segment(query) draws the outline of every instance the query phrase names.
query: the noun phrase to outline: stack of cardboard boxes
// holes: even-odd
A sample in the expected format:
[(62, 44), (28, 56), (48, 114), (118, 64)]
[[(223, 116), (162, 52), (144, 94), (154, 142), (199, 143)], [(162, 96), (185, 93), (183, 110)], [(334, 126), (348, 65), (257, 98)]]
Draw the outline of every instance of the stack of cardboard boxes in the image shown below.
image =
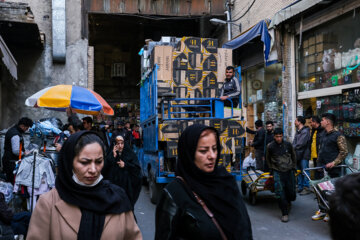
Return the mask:
[(196, 124), (202, 124), (213, 127), (219, 132), (220, 136), (220, 141), (222, 148), (220, 153), (221, 157), (219, 163), (229, 168), (236, 155), (242, 153), (242, 143), (243, 139), (246, 135), (245, 128), (245, 122), (238, 120), (216, 119), (212, 120), (194, 120), (188, 121), (184, 120), (170, 121), (165, 121), (159, 125), (158, 132), (158, 140), (166, 143), (166, 157), (171, 158), (177, 157), (177, 142), (179, 137), (184, 130), (189, 126)]
[[(167, 43), (163, 39), (150, 47), (150, 63), (147, 69), (152, 69), (156, 63), (158, 67), (157, 78), (159, 95), (170, 92), (175, 94), (177, 98), (213, 98), (219, 96), (219, 92), (225, 80), (225, 71), (227, 66), (232, 65), (232, 50), (219, 48), (217, 39), (190, 37), (184, 37), (180, 39), (172, 37), (167, 37)], [(228, 167), (237, 154), (241, 152), (242, 138), (245, 134), (243, 121), (222, 119), (216, 120), (200, 120), (190, 121), (186, 120), (176, 121), (162, 121), (160, 113), (159, 116), (158, 140), (166, 144), (166, 156), (174, 159), (177, 155), (177, 142), (180, 135), (185, 128), (195, 123), (201, 123), (218, 129), (222, 146), (220, 163)], [(181, 114), (181, 118), (186, 116)], [(159, 104), (161, 99), (159, 97)]]

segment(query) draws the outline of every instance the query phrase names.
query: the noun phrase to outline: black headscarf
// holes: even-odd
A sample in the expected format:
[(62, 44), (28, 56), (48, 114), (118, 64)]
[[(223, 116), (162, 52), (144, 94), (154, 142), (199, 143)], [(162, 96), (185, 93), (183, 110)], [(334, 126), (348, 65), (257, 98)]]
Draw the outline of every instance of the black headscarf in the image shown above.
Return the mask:
[(58, 169), (59, 173), (55, 183), (56, 188), (62, 200), (68, 203), (79, 207), (82, 213), (78, 237), (80, 240), (85, 239), (89, 240), (96, 239), (100, 239), (103, 229), (106, 214), (118, 214), (132, 210), (130, 202), (126, 194), (123, 189), (104, 180), (101, 181), (96, 185), (92, 187), (87, 187), (79, 185), (72, 179), (73, 171), (73, 161), (75, 157), (75, 147), (80, 138), (86, 134), (94, 134), (99, 137), (96, 133), (87, 131), (80, 131), (70, 136), (61, 149)]
[[(102, 171), (104, 178), (119, 186), (123, 188), (127, 194), (132, 205), (134, 206), (139, 196), (141, 189), (141, 183), (142, 179), (141, 172), (141, 168), (137, 156), (127, 143), (125, 141), (123, 150), (115, 158), (113, 155), (112, 147), (107, 155), (105, 165)], [(120, 160), (124, 161), (125, 165), (125, 168), (120, 168), (117, 163)], [(114, 146), (114, 144), (111, 145)]]
[[(212, 212), (229, 240), (236, 239), (252, 239), (251, 223), (245, 206), (242, 199), (236, 182), (233, 176), (222, 166), (218, 166), (221, 149), (218, 132), (214, 128), (198, 124), (195, 124), (190, 126), (184, 131), (179, 139), (178, 146), (178, 157), (176, 175), (184, 178), (187, 186), (201, 197)], [(199, 169), (194, 163), (194, 159), (198, 141), (202, 132), (207, 129), (210, 129), (216, 133), (218, 155), (216, 161), (215, 167), (213, 172), (207, 173)]]

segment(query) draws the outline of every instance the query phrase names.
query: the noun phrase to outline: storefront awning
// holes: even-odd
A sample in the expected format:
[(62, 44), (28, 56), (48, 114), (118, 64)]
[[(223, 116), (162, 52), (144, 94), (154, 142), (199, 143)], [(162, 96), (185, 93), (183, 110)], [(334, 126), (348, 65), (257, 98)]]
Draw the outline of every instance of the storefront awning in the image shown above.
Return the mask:
[(272, 19), (270, 25), (269, 24), (269, 29), (274, 27), (285, 21), (306, 10), (322, 2), (326, 3), (330, 1), (328, 0), (300, 0), (302, 1), (297, 1), (285, 8), (276, 13)]
[(265, 63), (266, 65), (270, 65), (269, 58), (271, 39), (268, 29), (268, 25), (270, 21), (266, 19), (261, 21), (251, 28), (244, 32), (240, 35), (234, 39), (226, 43), (222, 46), (223, 48), (236, 49), (240, 47), (249, 42), (255, 38), (260, 36), (261, 40), (264, 44), (264, 55)]
[(17, 63), (15, 59), (8, 48), (4, 41), (2, 37), (0, 35), (0, 56), (4, 64), (9, 71), (12, 77), (17, 80)]

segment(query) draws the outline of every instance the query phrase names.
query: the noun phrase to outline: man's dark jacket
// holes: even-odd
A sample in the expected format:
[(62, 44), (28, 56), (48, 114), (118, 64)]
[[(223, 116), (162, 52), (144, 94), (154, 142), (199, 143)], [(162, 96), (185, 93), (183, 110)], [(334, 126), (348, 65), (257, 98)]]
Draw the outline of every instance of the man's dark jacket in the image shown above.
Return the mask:
[(310, 131), (309, 127), (305, 126), (299, 130), (297, 130), (294, 138), (293, 145), (294, 149), (296, 153), (296, 157), (297, 161), (306, 160), (310, 160), (310, 148), (309, 146), (311, 142), (310, 135)]

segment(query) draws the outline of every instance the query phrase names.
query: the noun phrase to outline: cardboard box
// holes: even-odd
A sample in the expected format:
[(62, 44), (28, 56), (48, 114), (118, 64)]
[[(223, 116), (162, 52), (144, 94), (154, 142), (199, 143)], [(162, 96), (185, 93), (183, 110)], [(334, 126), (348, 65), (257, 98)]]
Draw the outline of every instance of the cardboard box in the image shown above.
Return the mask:
[(186, 73), (186, 81), (192, 86), (196, 86), (202, 79), (203, 72), (200, 70), (187, 70)]
[(313, 45), (309, 47), (308, 50), (308, 55), (312, 55), (316, 53), (316, 50), (315, 45)]
[(218, 87), (217, 82), (217, 72), (209, 71), (203, 71), (203, 77), (202, 81), (204, 90), (206, 88), (216, 88)]
[(217, 81), (219, 82), (223, 82), (225, 81), (225, 77), (226, 67), (229, 66), (233, 66), (233, 62), (232, 49), (218, 48), (217, 53), (218, 53), (217, 56), (218, 61), (217, 62), (218, 65), (217, 70)]
[(321, 63), (316, 63), (316, 72), (322, 72), (323, 70), (323, 64)]
[(234, 150), (235, 154), (239, 154), (242, 153), (243, 149), (243, 138), (239, 137), (235, 137), (233, 141), (234, 141)]
[(173, 77), (172, 79), (173, 83), (175, 86), (179, 86), (185, 83), (186, 79), (186, 75), (187, 71), (185, 70), (175, 70), (174, 68), (173, 73)]
[(188, 55), (182, 52), (173, 52), (172, 60), (173, 66), (173, 70), (187, 70), (188, 68)]
[(303, 48), (308, 48), (309, 44), (309, 41), (308, 40), (304, 40), (303, 43)]
[(177, 157), (178, 153), (178, 145), (177, 141), (167, 141), (166, 146), (166, 154), (167, 158), (173, 158)]
[(304, 58), (304, 59), (307, 64), (310, 64), (315, 63), (315, 55), (309, 55)]
[(314, 73), (316, 70), (316, 64), (310, 64), (308, 65), (307, 66), (307, 70), (308, 74)]
[(316, 58), (315, 56), (316, 60), (314, 61), (318, 62), (322, 62), (323, 57), (323, 53), (319, 53), (315, 54)]
[(164, 93), (171, 92), (172, 92), (172, 88), (171, 83), (169, 80), (158, 80), (157, 82), (158, 90), (157, 88), (158, 94)]
[(201, 52), (204, 53), (217, 53), (218, 44), (218, 40), (217, 39), (205, 38), (201, 38)]
[(206, 98), (213, 98), (217, 97), (217, 94), (218, 90), (214, 88), (203, 88), (203, 97)]
[(220, 142), (222, 147), (221, 152), (221, 154), (233, 154), (233, 138), (225, 136), (220, 136)]
[(176, 95), (176, 98), (185, 98), (187, 97), (187, 93), (188, 91), (187, 87), (175, 87), (174, 86), (173, 91)]
[(246, 134), (245, 127), (245, 121), (235, 120), (229, 120), (228, 123), (228, 137), (245, 137), (245, 132)]
[(188, 53), (190, 52), (201, 53), (201, 38), (195, 37), (183, 37), (180, 42), (180, 52)]
[(226, 119), (214, 119), (216, 120), (212, 120), (210, 121), (211, 126), (212, 126), (216, 129), (217, 129), (220, 135), (222, 135), (223, 132), (227, 129), (228, 125), (228, 120)]
[(203, 54), (199, 53), (188, 52), (188, 69), (191, 70), (202, 70)]
[(202, 69), (205, 71), (217, 71), (218, 63), (217, 58), (217, 54), (204, 54), (203, 58)]
[(309, 48), (303, 48), (303, 56), (305, 57), (309, 55)]
[(160, 80), (171, 80), (172, 68), (172, 47), (170, 46), (155, 46), (151, 54), (150, 61), (150, 65), (153, 66), (156, 64), (158, 65), (157, 79)]
[[(233, 118), (240, 119), (241, 117), (241, 109), (239, 108), (233, 108), (233, 115), (232, 120)], [(231, 117), (231, 107), (224, 107), (224, 117), (226, 118)]]
[(162, 123), (158, 125), (158, 140), (161, 141), (177, 140), (179, 136), (179, 126), (177, 122), (176, 121), (172, 122), (172, 121), (170, 122)]
[(309, 46), (311, 46), (315, 44), (316, 42), (315, 36), (311, 37), (307, 40), (309, 41)]

